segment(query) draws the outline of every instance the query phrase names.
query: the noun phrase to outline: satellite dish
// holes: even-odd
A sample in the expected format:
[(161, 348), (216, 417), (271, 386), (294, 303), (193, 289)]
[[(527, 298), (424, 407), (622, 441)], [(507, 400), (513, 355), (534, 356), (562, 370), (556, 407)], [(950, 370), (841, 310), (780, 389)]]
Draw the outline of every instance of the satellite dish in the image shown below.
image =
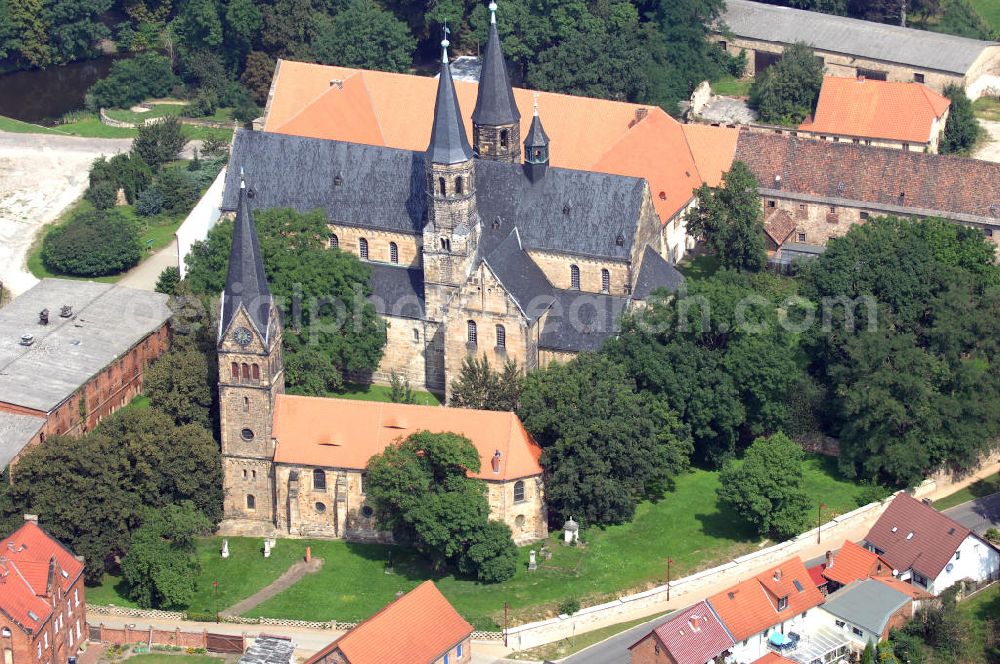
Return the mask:
[(950, 573), (953, 570), (954, 566), (952, 563), (950, 563), (946, 566), (945, 570)]

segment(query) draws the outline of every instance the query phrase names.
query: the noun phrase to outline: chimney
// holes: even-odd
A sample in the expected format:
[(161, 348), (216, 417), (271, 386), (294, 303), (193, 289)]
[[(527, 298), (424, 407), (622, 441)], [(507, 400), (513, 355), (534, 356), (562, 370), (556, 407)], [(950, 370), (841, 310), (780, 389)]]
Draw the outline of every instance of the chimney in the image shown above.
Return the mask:
[(339, 79), (331, 79), (330, 82), (330, 87), (335, 87), (338, 89), (343, 89), (343, 80)]
[(832, 553), (832, 551), (828, 550), (825, 553), (826, 564), (828, 568), (832, 567), (834, 563)]
[(777, 189), (781, 189), (782, 177), (780, 174), (775, 176), (774, 181), (774, 188)]
[(501, 452), (497, 449), (491, 460), (492, 469), (495, 474), (499, 474), (500, 472)]
[(73, 309), (71, 305), (62, 305), (60, 311), (60, 317), (64, 318), (68, 318), (72, 317)]
[(780, 569), (776, 569), (774, 573), (773, 577), (775, 581), (780, 581), (782, 578), (782, 573)]
[(43, 309), (39, 314), (39, 325), (48, 325), (49, 321), (49, 313), (48, 309)]
[(38, 524), (39, 520), (38, 515), (34, 514), (24, 514), (23, 517), (24, 521), (27, 522)]
[(648, 114), (648, 109), (644, 107), (636, 108), (635, 114), (635, 118), (633, 124), (637, 123), (643, 120)]
[(20, 341), (20, 345), (25, 346), (31, 346), (34, 342), (34, 338), (33, 334), (28, 333), (21, 335)]
[(701, 624), (701, 616), (696, 615), (692, 615), (689, 622), (691, 627), (692, 631), (699, 631)]

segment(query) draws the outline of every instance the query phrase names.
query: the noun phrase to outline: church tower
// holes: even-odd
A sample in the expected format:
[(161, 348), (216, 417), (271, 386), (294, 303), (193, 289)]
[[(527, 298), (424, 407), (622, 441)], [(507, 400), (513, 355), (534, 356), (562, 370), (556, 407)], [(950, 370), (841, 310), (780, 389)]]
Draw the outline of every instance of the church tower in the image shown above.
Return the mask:
[(424, 157), (428, 220), (423, 233), (423, 252), (426, 316), (433, 321), (442, 321), (445, 306), (458, 287), (465, 282), (476, 254), (480, 228), (476, 204), (476, 186), (475, 163), (468, 141), (450, 70), (447, 51), (449, 43), (446, 37), (442, 42), (442, 59), (430, 142)]
[(534, 112), (531, 124), (524, 142), (525, 149), (524, 166), (525, 173), (531, 181), (535, 182), (543, 178), (549, 163), (549, 139), (540, 120), (538, 106), (538, 94), (535, 92)]
[(491, 17), (487, 44), (483, 53), (476, 105), (472, 115), (474, 151), (480, 158), (517, 164), (520, 158), (520, 115), (512, 91), (496, 25), (497, 2), (491, 2), (489, 8)]
[(255, 227), (248, 204), (248, 193), (242, 177), (226, 282), (222, 297), (217, 346), (219, 373), (220, 428), (224, 483), (224, 513), (242, 535), (264, 535), (272, 533), (274, 521), (273, 448), (271, 437), (272, 418), (276, 395), (284, 392), (284, 377), (281, 344), (282, 331), (280, 317), (267, 283)]

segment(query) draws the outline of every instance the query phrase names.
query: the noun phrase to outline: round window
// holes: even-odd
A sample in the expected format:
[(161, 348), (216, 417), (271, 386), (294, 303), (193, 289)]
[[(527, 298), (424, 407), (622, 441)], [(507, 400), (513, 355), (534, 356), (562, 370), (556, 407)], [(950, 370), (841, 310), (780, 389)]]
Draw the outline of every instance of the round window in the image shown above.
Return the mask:
[(241, 432), (241, 437), (245, 440), (249, 441), (254, 439), (255, 434), (252, 430), (248, 428), (244, 428)]
[(325, 503), (321, 502), (316, 502), (314, 508), (315, 506), (315, 509), (318, 513), (322, 513), (326, 511), (326, 507)]
[(373, 515), (374, 511), (370, 506), (366, 505), (361, 508), (361, 513), (364, 518), (369, 518)]

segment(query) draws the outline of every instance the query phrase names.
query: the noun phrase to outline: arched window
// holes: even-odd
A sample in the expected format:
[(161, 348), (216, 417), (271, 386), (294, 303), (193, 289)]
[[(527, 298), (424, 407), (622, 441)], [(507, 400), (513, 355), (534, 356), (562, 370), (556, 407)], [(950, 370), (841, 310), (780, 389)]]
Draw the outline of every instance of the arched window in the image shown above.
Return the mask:
[(249, 493), (246, 497), (246, 505), (248, 510), (255, 510), (255, 506), (256, 502), (255, 500), (255, 496)]
[(243, 397), (243, 406), (244, 412), (249, 412), (249, 398), (247, 397)]
[(439, 193), (442, 196), (446, 195), (446, 182), (444, 177), (439, 177), (438, 181), (438, 185)]
[(505, 329), (503, 325), (497, 324), (495, 329), (496, 333), (496, 348), (499, 350), (504, 350), (506, 346), (505, 333)]
[(473, 345), (477, 345), (477, 326), (475, 321), (469, 320), (467, 323), (467, 340), (468, 344)]
[(440, 240), (441, 247), (445, 252), (450, 252), (450, 239), (441, 237)]
[(320, 469), (314, 469), (313, 474), (313, 489), (316, 491), (326, 491), (326, 479), (325, 472)]
[(507, 129), (500, 130), (500, 144), (502, 148), (507, 148), (509, 144), (509, 133)]
[(369, 256), (369, 251), (368, 242), (366, 238), (359, 238), (359, 251), (361, 259), (367, 260)]
[(335, 234), (331, 233), (328, 238), (328, 248), (339, 248), (339, 237)]
[(608, 269), (602, 269), (601, 273), (602, 293), (610, 293), (610, 273)]
[(525, 499), (525, 486), (523, 480), (517, 480), (514, 485), (514, 502), (523, 502)]
[(250, 380), (250, 369), (248, 363), (242, 363), (242, 378), (245, 382)]
[(242, 472), (243, 479), (246, 480), (248, 476), (248, 473), (246, 469), (245, 468)]
[(455, 194), (462, 194), (464, 186), (463, 178), (461, 176), (457, 176), (455, 182)]
[(260, 369), (258, 364), (252, 364), (252, 377), (254, 381), (260, 381)]
[(231, 362), (231, 375), (233, 379), (238, 379), (240, 374), (239, 364), (236, 362)]
[(399, 262), (398, 247), (395, 242), (390, 242), (389, 246), (390, 262), (395, 264)]
[(570, 265), (571, 281), (571, 288), (576, 290), (580, 290), (580, 272), (579, 267), (575, 265)]
[(256, 478), (256, 470), (252, 470), (251, 473), (251, 477), (254, 481)]

